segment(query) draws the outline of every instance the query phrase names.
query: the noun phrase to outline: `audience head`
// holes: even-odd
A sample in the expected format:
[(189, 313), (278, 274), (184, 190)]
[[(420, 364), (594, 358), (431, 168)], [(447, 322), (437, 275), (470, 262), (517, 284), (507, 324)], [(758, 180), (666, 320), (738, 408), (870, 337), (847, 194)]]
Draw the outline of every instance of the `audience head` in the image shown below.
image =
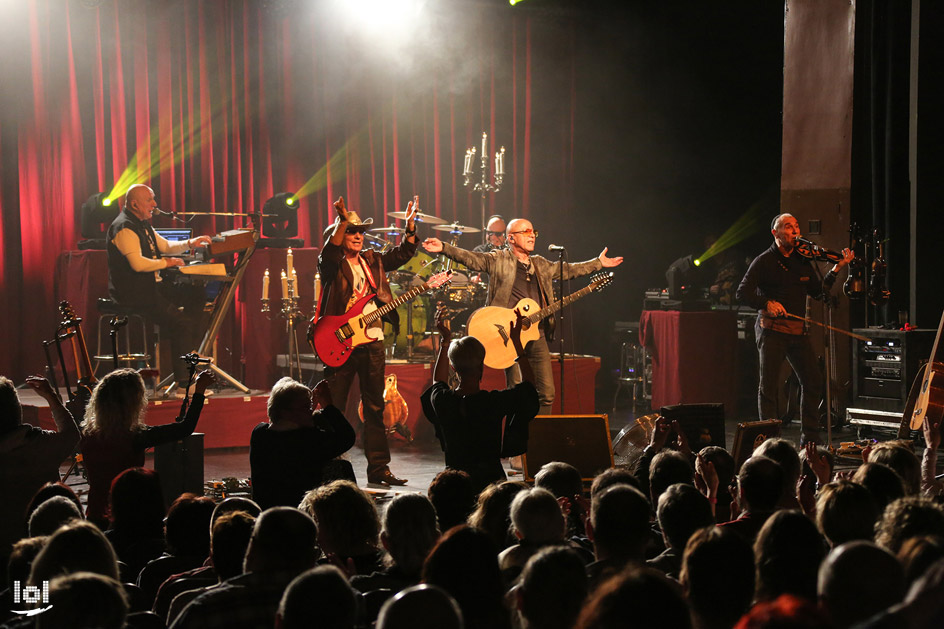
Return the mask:
[(165, 523), (165, 537), (169, 552), (175, 555), (184, 556), (205, 557), (209, 556), (211, 518), (216, 505), (211, 498), (190, 493), (185, 493), (176, 499), (167, 512)]
[(870, 542), (855, 541), (838, 546), (829, 553), (819, 569), (818, 590), (821, 604), (830, 616), (836, 627), (852, 626), (901, 601), (904, 594), (904, 574), (900, 563), (890, 552)]
[(7, 565), (7, 588), (12, 590), (14, 582), (27, 583), (33, 562), (48, 540), (48, 536), (36, 536), (21, 539), (13, 544)]
[(83, 431), (85, 435), (101, 435), (108, 438), (144, 428), (142, 418), (147, 406), (146, 390), (144, 380), (135, 369), (123, 368), (108, 373), (96, 384), (86, 410)]
[(555, 498), (566, 498), (570, 504), (569, 513), (567, 517), (567, 529), (569, 533), (582, 536), (585, 532), (583, 522), (583, 514), (579, 504), (574, 497), (583, 495), (583, 482), (580, 472), (571, 464), (557, 461), (548, 463), (542, 466), (535, 476), (534, 486), (549, 491)]
[(751, 512), (759, 512), (774, 511), (779, 501), (784, 485), (782, 468), (774, 460), (761, 456), (752, 456), (742, 464), (738, 477), (739, 492), (742, 506)]
[(579, 629), (621, 629), (628, 626), (641, 629), (661, 629), (665, 627), (684, 629), (691, 626), (688, 604), (678, 584), (654, 569), (633, 566), (612, 577), (600, 585), (590, 597), (581, 612), (575, 627)]
[(297, 509), (289, 507), (273, 507), (263, 512), (256, 521), (246, 554), (243, 572), (261, 572), (294, 571), (299, 573), (314, 566), (317, 556), (318, 529), (315, 523), (309, 515)]
[(15, 384), (9, 379), (0, 375), (0, 435), (4, 434), (14, 429), (22, 424), (22, 409), (21, 404), (16, 392)]
[(222, 501), (216, 504), (211, 517), (211, 528), (214, 521), (226, 513), (237, 511), (241, 511), (246, 513), (256, 519), (260, 515), (262, 510), (256, 502), (248, 498), (237, 496), (226, 498)]
[(920, 486), (921, 478), (920, 463), (912, 448), (907, 446), (902, 441), (890, 441), (877, 444), (872, 449), (868, 456), (868, 461), (888, 465), (902, 478), (906, 495), (915, 495), (920, 493)]
[(80, 511), (70, 499), (63, 496), (52, 496), (37, 506), (30, 517), (28, 523), (29, 537), (50, 535), (63, 525), (74, 519), (83, 519)]
[(692, 485), (681, 483), (670, 485), (659, 498), (657, 509), (657, 519), (668, 546), (682, 551), (691, 535), (697, 530), (713, 524), (714, 518), (709, 500)]
[(904, 482), (899, 474), (885, 464), (868, 462), (862, 465), (857, 469), (852, 478), (853, 482), (857, 483), (865, 487), (871, 494), (876, 504), (877, 514), (881, 515), (889, 503), (905, 495)]
[(528, 489), (528, 485), (520, 481), (505, 481), (492, 484), (485, 488), (479, 495), (476, 509), (468, 518), (469, 524), (487, 534), (499, 552), (515, 543), (514, 537), (511, 531), (510, 506), (513, 499), (518, 492)]
[(614, 485), (603, 491), (592, 500), (590, 518), (591, 528), (588, 532), (593, 543), (597, 560), (613, 557), (640, 560), (644, 558), (645, 547), (649, 537), (650, 530), (649, 521), (650, 507), (646, 498), (641, 491), (627, 485)]
[(944, 536), (944, 508), (933, 500), (923, 496), (909, 496), (896, 500), (887, 507), (876, 528), (875, 542), (895, 555), (899, 552), (904, 541), (912, 537), (927, 535)]
[(463, 629), (464, 625), (462, 614), (455, 600), (442, 588), (428, 584), (421, 584), (404, 589), (386, 601), (380, 610), (375, 629)]
[(310, 514), (318, 526), (318, 544), (325, 554), (334, 554), (343, 558), (365, 555), (379, 550), (380, 522), (372, 500), (365, 492), (352, 482), (344, 480), (336, 480), (307, 492), (299, 508)]
[(897, 557), (903, 568), (906, 584), (906, 588), (922, 577), (929, 568), (944, 557), (944, 538), (936, 535), (926, 535), (907, 539), (902, 545)]
[(790, 497), (795, 499), (795, 488), (801, 472), (800, 458), (795, 447), (791, 442), (781, 438), (772, 438), (764, 441), (753, 451), (753, 456), (765, 456), (779, 464), (783, 473), (783, 491), (781, 495), (781, 502)]
[(92, 572), (118, 580), (118, 567), (116, 555), (111, 545), (102, 532), (93, 524), (85, 520), (74, 520), (60, 528), (48, 538), (47, 543), (34, 560), (30, 575), (30, 583), (35, 586), (60, 575), (83, 571)]
[(275, 383), (267, 401), (267, 415), (271, 423), (278, 423), (283, 417), (283, 413), (290, 409), (306, 405), (309, 409), (312, 401), (311, 397), (312, 393), (307, 386), (289, 377), (283, 377)]
[(553, 494), (547, 490), (536, 487), (517, 494), (511, 504), (511, 521), (517, 537), (522, 541), (538, 544), (563, 542), (566, 530), (565, 520), (559, 504)]
[(316, 626), (320, 629), (350, 629), (354, 627), (357, 605), (356, 594), (345, 577), (337, 567), (325, 564), (306, 571), (294, 578), (284, 591), (278, 607), (275, 625), (277, 629), (300, 629)]
[(427, 497), (418, 493), (406, 493), (397, 496), (387, 504), (383, 514), (381, 540), (389, 555), (387, 563), (397, 565), (405, 575), (420, 577), (424, 561), (440, 536), (435, 509)]
[(49, 595), (50, 609), (36, 616), (36, 625), (37, 629), (68, 627), (79, 629), (123, 629), (129, 609), (129, 599), (120, 583), (113, 578), (92, 572), (81, 571), (54, 578), (50, 584)]
[(718, 446), (706, 446), (699, 451), (699, 453), (705, 461), (713, 464), (716, 473), (719, 479), (719, 492), (726, 491), (734, 479), (737, 471), (734, 458), (725, 448)]
[(694, 470), (687, 456), (675, 450), (662, 450), (652, 459), (649, 472), (650, 498), (654, 506), (658, 504), (658, 499), (669, 486), (680, 483), (689, 484), (694, 484)]
[(72, 488), (60, 482), (48, 482), (41, 486), (33, 496), (27, 506), (25, 521), (28, 521), (37, 507), (48, 499), (54, 496), (60, 496), (68, 498), (76, 507), (83, 518), (84, 512), (81, 502)]
[(562, 547), (550, 547), (542, 550), (530, 558), (522, 571), (518, 586), (514, 590), (518, 612), (524, 621), (523, 626), (546, 629), (570, 629), (574, 624), (588, 592), (588, 581), (583, 560), (573, 549)]
[(471, 626), (489, 626), (489, 622), (501, 627), (508, 618), (503, 600), (504, 590), (495, 547), (485, 533), (468, 526), (457, 526), (444, 533), (427, 558), (423, 569), (422, 582), (441, 587), (454, 598), (462, 612), (465, 623)]
[(591, 499), (605, 489), (616, 484), (626, 484), (642, 491), (643, 489), (639, 481), (629, 468), (619, 466), (615, 466), (603, 471), (595, 477), (591, 485), (590, 494)]
[(874, 535), (874, 527), (879, 514), (872, 494), (863, 486), (847, 480), (839, 480), (826, 484), (821, 488), (816, 500), (816, 524), (831, 546), (837, 546), (843, 543), (856, 540), (872, 540)]
[(816, 601), (817, 583), (817, 572), (826, 552), (823, 540), (814, 523), (798, 510), (779, 510), (766, 520), (757, 537), (754, 547), (757, 579), (756, 584), (756, 600), (773, 600), (783, 594), (792, 594), (812, 601)]
[(448, 357), (450, 364), (457, 374), (464, 378), (470, 377), (474, 380), (480, 380), (484, 368), (485, 348), (479, 340), (471, 336), (464, 336), (451, 342), (448, 351)]
[(735, 629), (833, 629), (834, 625), (829, 620), (824, 612), (815, 604), (809, 600), (786, 594), (772, 601), (764, 601), (756, 604), (734, 625)]
[(476, 496), (470, 475), (463, 471), (451, 469), (445, 469), (435, 476), (428, 489), (427, 494), (436, 511), (440, 530), (444, 532), (455, 526), (465, 524), (476, 503)]
[(221, 582), (232, 577), (242, 574), (245, 557), (253, 532), (256, 517), (243, 511), (227, 511), (213, 521), (210, 543), (210, 557), (214, 568)]
[(112, 481), (109, 496), (111, 528), (135, 532), (144, 536), (159, 537), (163, 535), (163, 522), (166, 512), (166, 507), (158, 473), (152, 470), (141, 467), (134, 467), (123, 471)]
[(753, 552), (748, 542), (739, 534), (722, 527), (710, 526), (697, 531), (690, 537), (683, 554), (680, 581), (686, 592), (694, 615), (700, 620), (699, 626), (712, 627), (729, 627), (740, 618), (751, 605), (755, 588), (755, 564)]

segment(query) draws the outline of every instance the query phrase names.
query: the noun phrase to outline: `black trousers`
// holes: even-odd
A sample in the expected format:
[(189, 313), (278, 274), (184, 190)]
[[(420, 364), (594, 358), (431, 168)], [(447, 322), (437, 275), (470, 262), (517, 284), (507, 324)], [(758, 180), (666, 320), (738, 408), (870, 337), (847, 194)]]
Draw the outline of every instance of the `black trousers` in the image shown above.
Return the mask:
[(781, 384), (778, 379), (784, 360), (788, 362), (800, 381), (801, 397), (802, 441), (820, 441), (820, 419), (819, 406), (822, 399), (823, 385), (823, 376), (808, 335), (793, 335), (760, 328), (757, 332), (757, 344), (759, 352), (760, 371), (758, 405), (760, 419), (779, 419), (778, 406), (778, 389)]
[(340, 409), (345, 409), (351, 386), (355, 377), (359, 380), (364, 419), (362, 443), (368, 464), (367, 471), (368, 475), (385, 470), (391, 459), (383, 417), (384, 404), (383, 395), (385, 379), (385, 363), (384, 346), (382, 342), (378, 341), (362, 345), (354, 349), (345, 363), (337, 368), (325, 367), (325, 377), (328, 383), (335, 406)]

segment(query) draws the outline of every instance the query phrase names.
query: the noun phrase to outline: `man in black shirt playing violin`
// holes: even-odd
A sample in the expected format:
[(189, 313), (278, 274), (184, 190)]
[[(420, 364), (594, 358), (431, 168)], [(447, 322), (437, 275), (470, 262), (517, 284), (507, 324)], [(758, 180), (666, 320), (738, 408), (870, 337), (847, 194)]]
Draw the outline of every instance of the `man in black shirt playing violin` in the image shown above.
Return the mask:
[(832, 288), (839, 271), (853, 259), (854, 255), (849, 249), (842, 250), (841, 257), (820, 281), (810, 259), (801, 255), (797, 248), (801, 234), (798, 221), (792, 215), (784, 213), (774, 218), (770, 227), (775, 242), (751, 263), (736, 292), (737, 301), (757, 308), (758, 315), (755, 331), (759, 353), (760, 371), (758, 398), (760, 420), (778, 418), (777, 403), (778, 374), (785, 358), (798, 377), (801, 389), (802, 443), (820, 441), (820, 423), (818, 408), (822, 395), (822, 374), (803, 321), (795, 316), (805, 312), (806, 295), (819, 299)]

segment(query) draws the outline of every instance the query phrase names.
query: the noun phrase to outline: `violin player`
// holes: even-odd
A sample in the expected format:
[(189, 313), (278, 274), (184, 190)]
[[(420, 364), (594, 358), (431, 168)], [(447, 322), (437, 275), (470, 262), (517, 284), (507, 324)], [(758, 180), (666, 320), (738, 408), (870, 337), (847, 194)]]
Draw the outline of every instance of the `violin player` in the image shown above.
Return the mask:
[[(819, 248), (802, 238), (798, 220), (786, 212), (775, 217), (771, 223), (772, 245), (752, 261), (736, 292), (737, 300), (758, 310), (755, 333), (759, 355), (758, 411), (761, 420), (778, 418), (777, 399), (778, 377), (782, 363), (786, 359), (797, 376), (801, 390), (801, 415), (802, 421), (801, 444), (820, 441), (820, 421), (818, 407), (822, 397), (823, 377), (808, 334), (804, 329), (803, 320), (795, 315), (805, 311), (806, 295), (819, 299), (830, 291), (839, 273), (855, 256), (849, 248), (837, 253)], [(812, 259), (836, 262), (820, 281)]]

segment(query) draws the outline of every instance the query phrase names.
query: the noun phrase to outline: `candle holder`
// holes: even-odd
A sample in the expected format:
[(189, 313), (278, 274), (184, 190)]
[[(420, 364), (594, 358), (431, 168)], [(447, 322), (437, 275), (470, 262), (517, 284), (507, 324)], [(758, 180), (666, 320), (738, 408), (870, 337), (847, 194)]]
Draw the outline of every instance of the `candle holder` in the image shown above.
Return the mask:
[[(302, 379), (300, 352), (296, 328), (296, 321), (305, 318), (299, 306), (299, 296), (295, 294), (295, 279), (290, 277), (287, 281), (288, 288), (287, 295), (282, 297), (280, 301), (280, 308), (277, 312), (277, 316), (284, 318), (288, 340), (288, 361), (289, 376), (299, 381)], [(267, 319), (272, 320), (270, 302), (270, 298), (261, 298), (261, 312), (266, 314)]]
[(492, 184), (488, 180), (489, 166), (487, 133), (482, 132), (482, 148), (479, 160), (479, 179), (473, 183), (474, 168), (473, 164), (475, 160), (476, 152), (475, 146), (467, 149), (463, 168), (464, 187), (480, 192), (481, 223), (486, 243), (488, 235), (485, 230), (486, 224), (486, 197), (489, 192), (500, 192), (503, 183), (505, 147), (495, 152), (495, 171), (492, 178)]

